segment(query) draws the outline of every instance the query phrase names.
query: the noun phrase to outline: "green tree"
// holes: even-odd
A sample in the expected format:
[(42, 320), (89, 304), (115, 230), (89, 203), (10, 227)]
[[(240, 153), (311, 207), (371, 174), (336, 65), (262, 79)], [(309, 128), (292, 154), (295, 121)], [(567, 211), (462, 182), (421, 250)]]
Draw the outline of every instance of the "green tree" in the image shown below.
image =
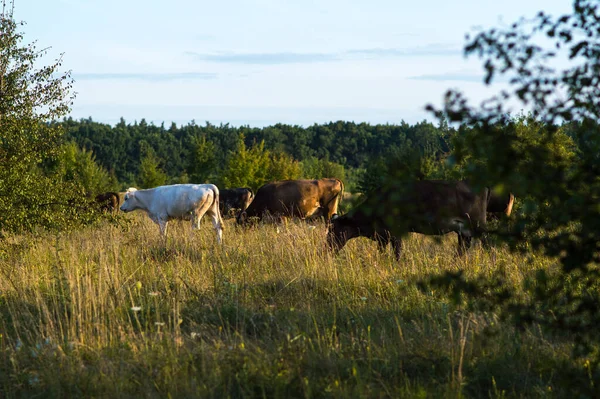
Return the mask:
[(217, 150), (216, 146), (213, 142), (206, 139), (206, 135), (202, 135), (201, 137), (193, 137), (191, 144), (192, 149), (190, 154), (187, 168), (190, 181), (197, 183), (207, 183), (216, 176), (217, 162), (216, 156)]
[(345, 169), (343, 165), (331, 161), (327, 158), (319, 159), (315, 157), (307, 157), (302, 163), (302, 173), (305, 178), (312, 179), (328, 178), (329, 177), (345, 180), (346, 176)]
[(298, 179), (302, 176), (302, 168), (300, 162), (296, 161), (289, 155), (283, 152), (276, 154), (271, 154), (269, 158), (269, 167), (267, 175), (269, 181), (289, 180)]
[(92, 152), (84, 149), (80, 149), (76, 143), (72, 142), (63, 145), (58, 156), (58, 167), (55, 175), (62, 180), (75, 183), (88, 198), (92, 198), (99, 193), (118, 189), (115, 181), (106, 170), (101, 167), (95, 162), (95, 158)]
[(160, 168), (160, 160), (152, 148), (148, 146), (144, 146), (142, 150), (143, 154), (144, 154), (140, 162), (140, 171), (137, 179), (138, 185), (142, 188), (152, 188), (166, 184), (167, 180), (167, 174)]
[(239, 135), (237, 147), (235, 151), (230, 151), (225, 168), (221, 176), (221, 180), (225, 188), (238, 187), (250, 187), (255, 190), (268, 181), (268, 175), (271, 162), (269, 151), (265, 149), (264, 140), (258, 144), (254, 144), (249, 150), (244, 143), (244, 135)]
[(43, 164), (55, 160), (59, 152), (64, 130), (60, 124), (50, 122), (63, 116), (69, 112), (74, 95), (71, 91), (72, 81), (69, 72), (60, 73), (61, 57), (45, 67), (41, 58), (47, 53), (46, 49), (38, 49), (35, 42), (23, 45), (23, 34), (17, 30), (25, 23), (17, 23), (13, 18), (13, 2), (9, 4), (3, 3), (0, 19), (0, 228), (5, 231), (19, 231), (32, 229), (36, 226), (59, 228), (86, 220), (89, 216), (85, 207), (75, 206), (82, 199), (76, 185), (69, 182), (57, 181), (55, 177), (43, 172), (41, 168)]

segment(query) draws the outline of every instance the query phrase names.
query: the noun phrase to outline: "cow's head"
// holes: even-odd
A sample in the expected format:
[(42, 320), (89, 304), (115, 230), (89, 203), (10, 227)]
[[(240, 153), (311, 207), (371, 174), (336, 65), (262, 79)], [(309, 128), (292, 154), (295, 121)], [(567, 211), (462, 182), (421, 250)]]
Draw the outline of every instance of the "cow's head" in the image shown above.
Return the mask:
[(327, 231), (327, 242), (328, 248), (332, 250), (336, 253), (343, 248), (349, 239), (358, 236), (358, 229), (355, 225), (354, 221), (347, 215), (341, 216), (334, 214), (330, 220)]
[(236, 218), (237, 225), (238, 224), (244, 226), (247, 224), (248, 220), (247, 213), (244, 211), (240, 211), (242, 212), (239, 212)]
[(125, 194), (124, 197), (123, 203), (120, 207), (119, 209), (124, 212), (129, 212), (135, 210), (138, 206), (137, 202), (136, 193), (137, 189), (133, 188), (129, 188)]

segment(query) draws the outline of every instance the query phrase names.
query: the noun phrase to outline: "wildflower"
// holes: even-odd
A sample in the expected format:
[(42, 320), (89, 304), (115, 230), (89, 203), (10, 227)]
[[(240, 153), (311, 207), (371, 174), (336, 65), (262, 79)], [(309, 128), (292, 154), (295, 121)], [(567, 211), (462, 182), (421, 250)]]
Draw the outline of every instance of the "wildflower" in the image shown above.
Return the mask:
[(366, 301), (367, 299), (367, 297), (362, 297), (360, 298), (362, 301)]
[(400, 279), (399, 279), (395, 281), (397, 282), (395, 283), (400, 284), (404, 282), (404, 280)]
[(166, 324), (163, 322), (155, 322), (155, 325), (161, 327), (159, 326), (163, 326)]
[(155, 297), (159, 295), (161, 293), (157, 292), (151, 292), (147, 294), (150, 296)]
[(142, 309), (141, 306), (133, 306), (132, 308), (131, 306), (131, 311), (136, 312), (142, 311), (140, 310)]

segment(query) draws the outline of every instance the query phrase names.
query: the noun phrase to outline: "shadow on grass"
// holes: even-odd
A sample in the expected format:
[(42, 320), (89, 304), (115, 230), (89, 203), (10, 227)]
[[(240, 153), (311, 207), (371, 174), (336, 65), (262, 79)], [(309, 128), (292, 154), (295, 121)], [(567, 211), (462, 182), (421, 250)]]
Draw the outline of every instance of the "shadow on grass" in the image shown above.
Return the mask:
[[(34, 292), (20, 297), (10, 294), (0, 295), (0, 348), (4, 354), (0, 363), (0, 393), (5, 397), (21, 397), (39, 394), (48, 397), (113, 395), (231, 397), (397, 397), (431, 396), (496, 397), (508, 396), (529, 397), (550, 394), (554, 397), (595, 396), (593, 384), (598, 379), (576, 360), (571, 360), (559, 341), (552, 343), (533, 332), (517, 331), (490, 315), (467, 314), (444, 303), (433, 301), (419, 309), (396, 306), (406, 295), (415, 295), (408, 284), (389, 293), (385, 303), (373, 304), (351, 292), (345, 295), (339, 285), (326, 281), (304, 278), (291, 283), (276, 279), (263, 284), (238, 286), (229, 282), (205, 293), (187, 293), (187, 300), (181, 304), (181, 325), (159, 334), (140, 328), (134, 318), (116, 314), (107, 316), (119, 319), (118, 329), (133, 331), (134, 335), (105, 342), (101, 347), (93, 349), (80, 345), (70, 349), (66, 335), (49, 343), (46, 333), (52, 323), (66, 327), (71, 323), (67, 300), (52, 295), (42, 298), (50, 313), (44, 313), (40, 302), (30, 302), (21, 298), (34, 298)], [(169, 318), (168, 308), (148, 312)], [(152, 319), (144, 324), (155, 325)]]
[[(528, 331), (518, 331), (489, 315), (469, 315), (444, 303), (438, 303), (417, 311), (400, 307), (370, 306), (361, 299), (339, 298), (339, 286), (326, 281), (303, 279), (291, 283), (279, 280), (254, 286), (239, 287), (224, 285), (223, 291), (197, 297), (186, 302), (182, 308), (182, 332), (200, 342), (230, 342), (235, 350), (241, 343), (252, 352), (264, 354), (281, 369), (298, 378), (284, 392), (292, 396), (303, 396), (302, 378), (311, 381), (313, 389), (324, 392), (337, 381), (352, 392), (380, 396), (414, 395), (422, 389), (430, 395), (454, 396), (457, 392), (468, 397), (537, 396), (550, 392), (557, 397), (569, 397), (575, 393), (589, 396), (594, 390), (595, 377), (591, 378), (565, 351), (565, 342), (552, 344)], [(244, 366), (244, 360), (233, 357), (231, 370)], [(237, 383), (252, 385), (252, 378)], [(557, 375), (557, 366), (561, 371), (562, 378)], [(461, 342), (466, 349), (461, 353)]]

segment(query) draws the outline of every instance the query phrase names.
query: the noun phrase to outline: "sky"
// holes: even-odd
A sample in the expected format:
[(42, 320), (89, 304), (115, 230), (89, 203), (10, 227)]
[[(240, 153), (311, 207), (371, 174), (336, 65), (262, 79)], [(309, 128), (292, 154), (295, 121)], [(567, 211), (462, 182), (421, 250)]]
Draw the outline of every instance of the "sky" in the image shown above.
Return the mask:
[(482, 84), (482, 66), (476, 57), (463, 57), (465, 34), (484, 28), (508, 25), (523, 16), (531, 17), (541, 10), (557, 15), (570, 11), (571, 2), (564, 0), (430, 0), (426, 1), (380, 0), (235, 0), (223, 1), (182, 0), (15, 0), (14, 18), (27, 24), (22, 28), (26, 42), (37, 41), (38, 47), (51, 47), (44, 59), (49, 63), (62, 54), (62, 70), (71, 70), (77, 95), (70, 115), (75, 119), (91, 117), (94, 121), (115, 124), (123, 117), (129, 124), (144, 118), (147, 122), (171, 124), (203, 123), (261, 126), (283, 123), (305, 126), (339, 120), (372, 123), (414, 123), (434, 118), (424, 110), (426, 104), (441, 105), (444, 92), (451, 88), (462, 90), (473, 102), (482, 101), (491, 89)]

